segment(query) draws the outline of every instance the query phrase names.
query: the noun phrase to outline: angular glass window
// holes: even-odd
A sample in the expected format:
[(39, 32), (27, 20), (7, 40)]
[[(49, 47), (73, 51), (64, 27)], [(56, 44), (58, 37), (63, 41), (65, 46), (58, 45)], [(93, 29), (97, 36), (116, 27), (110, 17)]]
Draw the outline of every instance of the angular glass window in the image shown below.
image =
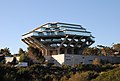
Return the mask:
[(67, 38), (67, 40), (71, 41), (72, 39), (71, 38)]
[(50, 28), (47, 28), (44, 30), (49, 31), (50, 31)]
[(55, 35), (55, 32), (51, 32), (51, 35)]
[(42, 38), (41, 41), (44, 41)]
[(89, 42), (87, 40), (86, 44), (89, 45)]
[(43, 36), (44, 35), (43, 32), (39, 32), (39, 34), (38, 32), (39, 36)]
[(51, 47), (57, 47), (57, 44), (50, 44)]
[(61, 41), (61, 39), (53, 39), (53, 41)]
[(51, 27), (57, 27), (57, 24), (51, 24)]
[(69, 45), (72, 47), (74, 47), (74, 45), (72, 44)]
[(61, 40), (64, 40), (66, 38), (61, 38)]
[(57, 44), (57, 46), (60, 46), (60, 44)]
[(50, 30), (54, 30), (53, 26), (52, 28), (51, 26)]
[(46, 32), (47, 35), (51, 35), (51, 33), (50, 32)]
[(45, 41), (49, 41), (50, 43), (51, 39), (45, 39)]
[(64, 32), (63, 31), (59, 31), (58, 34), (59, 35), (64, 35)]
[(67, 44), (63, 44), (63, 46), (67, 47)]
[(34, 31), (33, 34), (33, 36), (39, 36), (39, 32), (38, 31)]
[(85, 39), (81, 39), (82, 42), (85, 42), (87, 40)]
[(74, 41), (78, 42), (78, 39), (74, 39)]
[(56, 30), (58, 30), (56, 31), (60, 30), (57, 26), (56, 28), (53, 29)]

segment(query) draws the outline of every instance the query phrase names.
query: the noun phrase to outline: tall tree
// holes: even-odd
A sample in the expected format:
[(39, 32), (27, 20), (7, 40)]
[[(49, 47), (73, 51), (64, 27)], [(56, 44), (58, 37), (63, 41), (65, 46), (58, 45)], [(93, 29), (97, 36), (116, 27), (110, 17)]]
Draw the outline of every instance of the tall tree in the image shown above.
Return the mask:
[(42, 56), (42, 52), (37, 48), (31, 47), (33, 46), (29, 46), (28, 49), (28, 53), (29, 57), (34, 61), (32, 62), (39, 63), (43, 63), (45, 60), (44, 56)]
[(23, 62), (29, 62), (29, 60), (28, 53), (22, 50), (24, 49), (20, 48), (19, 50), (20, 60), (18, 61)]
[(83, 52), (83, 55), (98, 55), (99, 49), (95, 47), (88, 47), (90, 48), (86, 48)]
[(5, 55), (3, 53), (3, 49), (0, 49), (0, 61), (1, 63), (5, 63)]
[(13, 57), (12, 64), (15, 65), (18, 63), (17, 59), (15, 58), (17, 57)]
[(19, 49), (19, 55), (23, 54), (24, 53), (26, 52), (22, 50), (24, 49), (20, 48)]
[(11, 56), (11, 54), (9, 48), (5, 47), (7, 48), (1, 49), (1, 53), (5, 55), (6, 56)]
[(119, 52), (120, 52), (120, 43), (116, 44), (114, 44), (113, 47), (113, 49)]

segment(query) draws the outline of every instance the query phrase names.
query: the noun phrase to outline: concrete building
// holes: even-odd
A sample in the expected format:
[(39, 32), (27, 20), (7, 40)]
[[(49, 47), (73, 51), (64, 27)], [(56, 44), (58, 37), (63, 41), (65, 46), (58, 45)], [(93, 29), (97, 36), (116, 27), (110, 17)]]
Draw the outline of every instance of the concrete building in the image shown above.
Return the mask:
[(73, 54), (78, 55), (82, 54), (82, 51), (87, 47), (93, 44), (94, 42), (93, 38), (95, 38), (90, 34), (92, 33), (88, 31), (80, 25), (64, 23), (57, 22), (55, 23), (47, 23), (27, 33), (23, 35), (21, 36), (23, 36), (22, 41), (28, 45), (32, 45), (33, 47), (37, 48), (42, 51), (42, 54), (45, 55), (50, 55), (67, 54)]
[(86, 64), (91, 64), (95, 58), (99, 58), (97, 59), (102, 60), (109, 61), (111, 63), (120, 63), (119, 58), (115, 57), (106, 56), (86, 56), (82, 55), (83, 50), (87, 47), (91, 45), (95, 42), (94, 39), (94, 38), (91, 33), (91, 32), (88, 31), (80, 25), (64, 23), (56, 22), (54, 23), (48, 23), (44, 24), (39, 27), (23, 35), (22, 36), (22, 41), (28, 45), (29, 46), (33, 46), (31, 47), (38, 48), (42, 53), (42, 55), (44, 55), (47, 61), (51, 62), (57, 65), (61, 65), (65, 64), (69, 65), (73, 65), (81, 63)]

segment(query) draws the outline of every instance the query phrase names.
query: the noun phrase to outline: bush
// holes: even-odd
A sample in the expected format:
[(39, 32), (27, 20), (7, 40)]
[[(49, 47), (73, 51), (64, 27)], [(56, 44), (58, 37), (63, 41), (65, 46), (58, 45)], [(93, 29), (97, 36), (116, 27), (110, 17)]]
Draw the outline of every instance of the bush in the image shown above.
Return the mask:
[(96, 79), (92, 80), (93, 81), (120, 81), (120, 68), (116, 68), (110, 71), (106, 72), (105, 72), (99, 75)]
[(89, 81), (89, 76), (88, 72), (84, 72), (80, 73), (77, 72), (77, 73), (71, 76), (68, 81)]
[(20, 67), (16, 74), (16, 81), (27, 81), (31, 79), (32, 78), (29, 72), (29, 69), (27, 68)]

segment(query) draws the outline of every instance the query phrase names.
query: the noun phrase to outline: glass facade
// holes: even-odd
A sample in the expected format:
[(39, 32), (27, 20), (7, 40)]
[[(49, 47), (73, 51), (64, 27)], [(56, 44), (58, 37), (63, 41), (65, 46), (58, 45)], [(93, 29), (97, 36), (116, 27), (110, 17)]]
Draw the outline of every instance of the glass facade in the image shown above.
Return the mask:
[(66, 24), (58, 24), (60, 23), (56, 24), (58, 23), (54, 24), (50, 24), (50, 23), (46, 25), (41, 27), (33, 32), (32, 32), (28, 35), (35, 36), (44, 36), (57, 35), (63, 35), (67, 34), (74, 35), (87, 36), (91, 36), (91, 33), (86, 31), (86, 29), (82, 27), (81, 26), (81, 25)]
[(81, 25), (70, 24), (60, 23), (62, 24), (57, 24), (58, 27), (63, 27), (61, 26), (66, 27), (70, 27), (81, 28)]
[(56, 31), (52, 32), (54, 31), (50, 32), (52, 31), (42, 32), (44, 33), (40, 32), (35, 32), (37, 31), (33, 32), (31, 32), (33, 33), (29, 35), (34, 36), (40, 36), (53, 35), (62, 35), (67, 34), (74, 35), (87, 36), (91, 36), (91, 33), (85, 32), (73, 31), (65, 30), (67, 31), (57, 31), (59, 32)]
[(75, 31), (71, 31), (67, 30), (65, 32), (66, 34), (75, 35), (86, 36), (90, 36), (90, 33), (86, 32)]

